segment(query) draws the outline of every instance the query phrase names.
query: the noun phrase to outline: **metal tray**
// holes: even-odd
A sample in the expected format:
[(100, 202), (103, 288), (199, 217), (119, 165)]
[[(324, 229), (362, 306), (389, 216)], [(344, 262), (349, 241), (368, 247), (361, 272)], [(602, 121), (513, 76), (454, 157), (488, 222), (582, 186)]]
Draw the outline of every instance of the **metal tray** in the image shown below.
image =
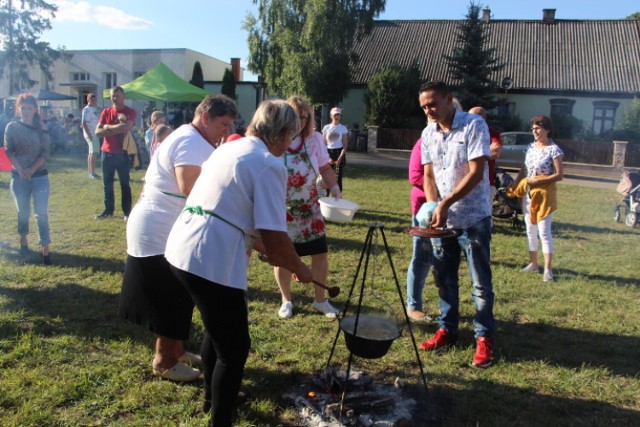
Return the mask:
[(426, 228), (418, 226), (414, 226), (403, 231), (407, 234), (415, 237), (436, 238), (449, 238), (458, 236), (459, 232), (455, 230), (451, 229)]

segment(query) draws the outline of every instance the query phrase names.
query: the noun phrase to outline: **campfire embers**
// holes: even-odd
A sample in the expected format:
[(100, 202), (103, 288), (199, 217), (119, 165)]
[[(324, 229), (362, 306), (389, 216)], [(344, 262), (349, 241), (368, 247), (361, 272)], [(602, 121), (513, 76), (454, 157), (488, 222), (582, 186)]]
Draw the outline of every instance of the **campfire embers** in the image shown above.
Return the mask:
[[(372, 273), (368, 292), (365, 293), (367, 270), (372, 252), (375, 260), (379, 253), (377, 241), (378, 233), (381, 237), (399, 298), (399, 308), (403, 312), (406, 326), (409, 332), (420, 371), (420, 378), (428, 395), (428, 389), (421, 360), (408, 316), (405, 311), (401, 288), (392, 262), (382, 223), (370, 225), (347, 299), (323, 375), (305, 377), (303, 384), (283, 396), (297, 407), (301, 425), (309, 427), (407, 427), (419, 424), (412, 421), (417, 407), (416, 399), (403, 397), (403, 381), (399, 378), (392, 384), (376, 384), (371, 376), (351, 370), (354, 356), (371, 359), (381, 358), (386, 354), (394, 340), (399, 338), (401, 329), (397, 320), (391, 320), (394, 316), (387, 316), (383, 313), (395, 311), (388, 302), (374, 292)], [(331, 361), (341, 332), (345, 333), (345, 342), (350, 353), (346, 371), (332, 369)], [(365, 296), (375, 303), (382, 302), (385, 308), (381, 313), (365, 313), (372, 308), (380, 308), (362, 304)], [(361, 283), (359, 294), (353, 294), (360, 277)], [(351, 305), (352, 300), (358, 304)]]
[(416, 400), (403, 396), (403, 387), (404, 381), (398, 379), (392, 384), (377, 384), (372, 377), (361, 372), (350, 372), (347, 392), (342, 400), (345, 371), (327, 368), (323, 374), (305, 377), (301, 385), (285, 394), (284, 397), (295, 405), (302, 425), (309, 427), (344, 427), (348, 426), (357, 427), (404, 427), (413, 425), (412, 418), (416, 405)]

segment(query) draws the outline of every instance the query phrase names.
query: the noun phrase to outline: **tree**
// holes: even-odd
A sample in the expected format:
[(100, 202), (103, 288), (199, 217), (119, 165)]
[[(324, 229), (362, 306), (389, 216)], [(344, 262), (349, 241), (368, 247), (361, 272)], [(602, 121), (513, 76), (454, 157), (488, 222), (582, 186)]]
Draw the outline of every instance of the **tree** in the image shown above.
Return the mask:
[(640, 12), (636, 12), (626, 17), (626, 19), (635, 19), (640, 20)]
[(48, 80), (54, 80), (50, 68), (57, 59), (69, 60), (71, 56), (65, 52), (64, 48), (52, 49), (48, 43), (39, 40), (41, 34), (45, 31), (51, 29), (51, 19), (55, 17), (57, 6), (44, 0), (23, 0), (17, 1), (9, 0), (3, 1), (0, 7), (0, 38), (4, 47), (6, 61), (0, 61), (0, 75), (7, 73), (10, 93), (17, 92), (24, 88), (30, 88), (39, 82), (32, 79), (29, 73), (29, 67), (37, 65), (44, 74)]
[(306, 96), (313, 103), (337, 104), (342, 100), (348, 89), (350, 81), (350, 67), (357, 63), (357, 56), (352, 52), (355, 41), (370, 32), (375, 17), (384, 10), (386, 0), (253, 0), (259, 7), (258, 16), (248, 15), (243, 27), (249, 32), (248, 39), (250, 54), (248, 69), (264, 78), (270, 92), (284, 97), (294, 94)]
[(200, 88), (204, 88), (204, 82), (203, 71), (201, 65), (199, 61), (196, 61), (193, 68), (192, 77), (189, 83)]
[(420, 85), (419, 70), (416, 63), (412, 68), (408, 69), (395, 65), (374, 74), (368, 84), (368, 92), (365, 96), (365, 101), (367, 116), (367, 123), (386, 128), (422, 128), (425, 124), (425, 118), (417, 103), (417, 95)]
[(234, 76), (231, 70), (227, 68), (224, 73), (222, 83), (221, 93), (228, 96), (233, 99), (236, 99), (236, 84)]
[(624, 110), (624, 112), (617, 128), (612, 135), (613, 140), (625, 140), (636, 143), (640, 143), (640, 98), (635, 97), (631, 102)]
[(491, 79), (491, 74), (504, 68), (504, 64), (496, 56), (496, 50), (492, 48), (486, 48), (488, 37), (486, 33), (488, 27), (479, 17), (481, 5), (472, 2), (469, 7), (466, 19), (459, 24), (456, 32), (457, 44), (453, 51), (453, 55), (445, 57), (453, 80), (457, 82), (455, 86), (458, 98), (465, 109), (475, 106), (481, 106), (487, 109), (495, 107), (499, 102), (494, 95), (499, 87), (497, 82)]

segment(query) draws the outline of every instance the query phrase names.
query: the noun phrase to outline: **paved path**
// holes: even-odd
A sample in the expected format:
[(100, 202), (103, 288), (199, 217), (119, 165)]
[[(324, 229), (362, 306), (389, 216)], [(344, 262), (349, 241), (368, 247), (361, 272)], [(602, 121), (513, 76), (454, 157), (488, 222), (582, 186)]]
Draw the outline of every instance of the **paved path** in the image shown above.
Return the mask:
[[(354, 152), (347, 152), (347, 159), (348, 163), (356, 164), (360, 164), (407, 169), (410, 152), (397, 151), (399, 152), (370, 153)], [(564, 178), (559, 185), (578, 185), (586, 187), (606, 189), (615, 191), (619, 181), (606, 178), (585, 176), (573, 174), (569, 170), (565, 172)]]

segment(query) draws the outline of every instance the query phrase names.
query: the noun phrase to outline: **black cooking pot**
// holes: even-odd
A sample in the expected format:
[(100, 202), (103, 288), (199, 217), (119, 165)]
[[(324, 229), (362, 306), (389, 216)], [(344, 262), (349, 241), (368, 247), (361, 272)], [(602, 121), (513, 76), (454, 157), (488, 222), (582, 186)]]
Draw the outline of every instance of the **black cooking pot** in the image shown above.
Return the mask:
[[(388, 351), (393, 341), (401, 335), (401, 331), (398, 326), (397, 323), (387, 318), (371, 315), (360, 315), (359, 317), (351, 316), (342, 318), (339, 323), (340, 329), (344, 332), (346, 345), (349, 351), (359, 357), (374, 359), (383, 357)], [(357, 320), (357, 330), (356, 327), (356, 318)]]

